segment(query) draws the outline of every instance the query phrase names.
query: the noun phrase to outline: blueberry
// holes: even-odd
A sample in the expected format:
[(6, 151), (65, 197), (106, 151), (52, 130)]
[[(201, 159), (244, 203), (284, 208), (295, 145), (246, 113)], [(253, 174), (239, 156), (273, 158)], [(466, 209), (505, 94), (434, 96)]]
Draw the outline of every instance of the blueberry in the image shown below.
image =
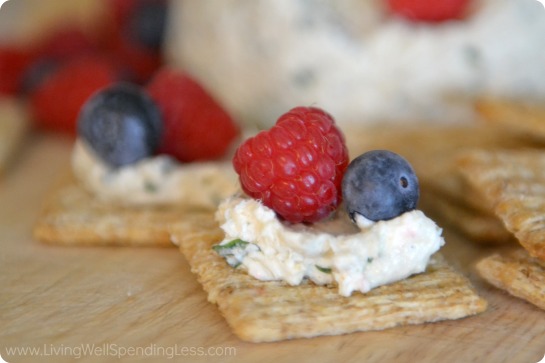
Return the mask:
[(160, 50), (163, 44), (168, 12), (168, 5), (166, 0), (140, 0), (137, 4), (130, 17), (127, 24), (127, 30), (134, 41), (148, 49), (153, 50)]
[(370, 220), (374, 221), (391, 219), (416, 208), (419, 196), (419, 185), (418, 180), (411, 166), (404, 158), (393, 152), (384, 150), (374, 150), (360, 155), (349, 164), (342, 181), (342, 190), (345, 206), (353, 220), (356, 212)]
[(20, 86), (20, 90), (22, 94), (27, 95), (31, 94), (36, 88), (38, 88), (47, 77), (55, 72), (61, 65), (59, 61), (52, 58), (43, 58), (37, 60), (30, 64), (24, 72), (22, 77)]
[(130, 164), (152, 155), (156, 151), (161, 137), (162, 123), (158, 108), (147, 93), (138, 86), (127, 83), (118, 83), (102, 90), (93, 95), (83, 106), (78, 119), (78, 133), (104, 162), (113, 167), (118, 167)]

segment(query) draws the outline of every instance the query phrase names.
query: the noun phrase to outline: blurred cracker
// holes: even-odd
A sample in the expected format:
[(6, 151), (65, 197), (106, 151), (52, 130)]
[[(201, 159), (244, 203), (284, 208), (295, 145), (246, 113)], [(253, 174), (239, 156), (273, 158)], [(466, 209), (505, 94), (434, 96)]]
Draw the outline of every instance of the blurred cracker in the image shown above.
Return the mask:
[(442, 223), (452, 226), (476, 242), (486, 244), (499, 244), (512, 241), (513, 237), (506, 229), (501, 221), (494, 213), (489, 202), (464, 179), (458, 169), (457, 161), (459, 154), (471, 150), (516, 149), (529, 146), (540, 146), (545, 145), (530, 136), (512, 132), (504, 128), (475, 123), (470, 125), (435, 126), (429, 125), (399, 126), (380, 126), (347, 133), (348, 144), (353, 156), (372, 149), (389, 149), (402, 155), (411, 163), (419, 178), (422, 196), (420, 207)]
[(503, 221), (507, 230), (514, 234), (521, 245), (533, 256), (545, 261), (545, 198), (545, 150), (533, 149), (498, 151), (472, 151), (459, 159), (459, 166), (460, 170), (470, 183), (483, 194), (496, 214)]
[(543, 261), (533, 258), (522, 247), (512, 251), (505, 251), (494, 254), (479, 261), (476, 266), (477, 270), (482, 277), (491, 284), (500, 289), (506, 291), (510, 294), (525, 300), (537, 306), (542, 309), (545, 309), (545, 266)]
[[(493, 212), (486, 199), (468, 183), (462, 176), (458, 170), (453, 167), (436, 176), (433, 180), (425, 179), (420, 181), (422, 198), (426, 195), (434, 196), (444, 203), (449, 203), (454, 204), (454, 208), (458, 209), (462, 208), (470, 212), (474, 215), (485, 215), (491, 218), (498, 219)], [(453, 155), (453, 160), (448, 162), (454, 166), (456, 158)], [(425, 203), (428, 206), (432, 203)]]
[(170, 239), (169, 229), (172, 224), (199, 210), (181, 206), (155, 207), (145, 207), (141, 208), (117, 206), (99, 201), (90, 194), (76, 181), (71, 172), (67, 172), (51, 192), (34, 226), (34, 238), (45, 243), (67, 245), (114, 245), (137, 246), (172, 246)]
[(386, 149), (396, 152), (404, 157), (411, 163), (424, 187), (431, 187), (455, 198), (465, 198), (469, 202), (474, 201), (473, 196), (467, 197), (468, 190), (458, 172), (456, 162), (458, 153), (474, 149), (490, 150), (501, 149), (514, 149), (530, 146), (545, 146), (545, 144), (527, 135), (521, 135), (500, 127), (492, 127), (478, 123), (467, 125), (455, 125), (443, 126), (422, 124), (418, 125), (395, 125), (379, 126), (350, 130), (346, 133), (347, 143), (352, 156), (374, 149)]
[(188, 219), (173, 229), (173, 240), (180, 245), (181, 250), (208, 295), (209, 302), (216, 304), (235, 334), (243, 340), (254, 342), (276, 341), (295, 338), (307, 338), (324, 335), (336, 335), (359, 331), (380, 330), (402, 325), (432, 322), (449, 319), (458, 319), (485, 311), (488, 303), (476, 294), (468, 280), (450, 268), (440, 254), (434, 255), (426, 272), (392, 284), (376, 288), (365, 294), (355, 293), (349, 297), (339, 295), (336, 288), (316, 285), (308, 282), (298, 286), (291, 286), (278, 281), (261, 281), (229, 266), (222, 257), (212, 250), (212, 246), (223, 239), (223, 233), (214, 220), (212, 215), (202, 215)]
[(484, 245), (495, 245), (511, 243), (517, 240), (514, 237), (505, 227), (498, 217), (490, 210), (484, 211), (460, 200), (453, 200), (447, 196), (439, 194), (426, 192), (421, 194), (421, 209), (426, 211), (426, 213), (440, 224), (448, 226), (457, 231), (474, 242)]
[(15, 99), (6, 97), (0, 97), (0, 174), (4, 173), (12, 161), (22, 145), (26, 135), (29, 130), (29, 118), (24, 105), (19, 101)]
[(476, 110), (482, 117), (486, 121), (492, 124), (502, 125), (514, 131), (523, 132), (537, 138), (545, 139), (545, 99), (542, 102), (511, 99), (491, 98), (481, 98), (476, 103)]

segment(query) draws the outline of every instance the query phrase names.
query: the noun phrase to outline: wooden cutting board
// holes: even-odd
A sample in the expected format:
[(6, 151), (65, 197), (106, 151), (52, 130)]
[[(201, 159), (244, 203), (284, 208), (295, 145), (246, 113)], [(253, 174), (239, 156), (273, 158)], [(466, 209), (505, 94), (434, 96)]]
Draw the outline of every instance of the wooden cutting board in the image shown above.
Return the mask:
[(453, 265), (472, 280), (479, 293), (490, 302), (488, 310), (481, 315), (460, 320), (339, 336), (260, 344), (242, 342), (234, 336), (214, 305), (208, 303), (205, 294), (176, 248), (73, 248), (42, 245), (32, 239), (31, 230), (47, 190), (69, 162), (71, 141), (54, 136), (34, 135), (29, 138), (23, 150), (0, 182), (0, 354), (9, 362), (73, 361), (81, 355), (79, 362), (116, 361), (118, 356), (131, 361), (159, 362), (173, 356), (173, 361), (190, 362), (362, 362), (539, 362), (545, 353), (545, 311), (510, 296), (486, 284), (474, 273), (473, 266), (476, 260), (491, 251), (462, 238), (454, 231), (446, 230), (445, 256)]

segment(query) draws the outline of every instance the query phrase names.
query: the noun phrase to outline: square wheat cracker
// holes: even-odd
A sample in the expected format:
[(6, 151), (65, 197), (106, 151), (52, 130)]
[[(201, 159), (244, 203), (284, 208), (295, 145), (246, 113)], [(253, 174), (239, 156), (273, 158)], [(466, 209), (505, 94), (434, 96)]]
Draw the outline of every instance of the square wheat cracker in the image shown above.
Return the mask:
[(460, 171), (474, 188), (482, 193), (495, 213), (503, 222), (507, 230), (514, 234), (521, 245), (528, 251), (530, 255), (545, 261), (545, 202), (545, 150), (537, 149), (525, 149), (523, 150), (499, 151), (474, 151), (460, 158), (459, 163)]
[(515, 250), (496, 253), (479, 261), (476, 267), (479, 274), (488, 282), (498, 288), (506, 291), (512, 295), (525, 300), (537, 306), (542, 309), (545, 309), (545, 263), (537, 259), (533, 258), (523, 249), (519, 247)]
[(172, 240), (177, 243), (206, 292), (210, 302), (216, 304), (235, 334), (243, 340), (254, 342), (266, 342), (297, 338), (308, 338), (323, 335), (336, 335), (360, 331), (379, 330), (407, 324), (418, 324), (449, 319), (458, 319), (485, 311), (488, 303), (476, 294), (468, 280), (450, 268), (440, 254), (434, 255), (426, 272), (396, 283), (376, 288), (365, 294), (355, 293), (349, 297), (339, 295), (336, 288), (329, 286), (319, 286), (308, 282), (298, 286), (290, 286), (280, 281), (260, 281), (239, 270), (232, 269), (211, 247), (223, 239), (223, 232), (216, 223), (212, 214), (196, 214), (174, 226)]
[(172, 246), (170, 239), (169, 229), (172, 224), (200, 210), (187, 206), (143, 207), (118, 206), (100, 201), (86, 191), (70, 172), (67, 172), (50, 193), (34, 226), (34, 236), (37, 240), (47, 243), (69, 245), (110, 245), (143, 246)]

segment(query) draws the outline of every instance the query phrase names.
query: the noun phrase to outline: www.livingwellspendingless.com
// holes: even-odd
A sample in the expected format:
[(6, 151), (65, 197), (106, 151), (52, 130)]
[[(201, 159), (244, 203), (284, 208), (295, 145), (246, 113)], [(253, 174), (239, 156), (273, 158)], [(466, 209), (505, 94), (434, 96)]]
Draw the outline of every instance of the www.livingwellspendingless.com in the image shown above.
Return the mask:
[(130, 357), (160, 357), (168, 359), (172, 359), (176, 357), (219, 356), (236, 356), (236, 347), (224, 346), (214, 346), (210, 347), (196, 346), (185, 346), (176, 344), (171, 346), (162, 346), (154, 344), (150, 344), (146, 346), (125, 346), (111, 343), (113, 344), (83, 344), (70, 346), (61, 344), (62, 345), (45, 344), (41, 346), (19, 346), (3, 347), (0, 351), (3, 361), (8, 362), (10, 358), (15, 357), (27, 356), (44, 357), (68, 357), (76, 359), (84, 357), (113, 357), (117, 358)]

